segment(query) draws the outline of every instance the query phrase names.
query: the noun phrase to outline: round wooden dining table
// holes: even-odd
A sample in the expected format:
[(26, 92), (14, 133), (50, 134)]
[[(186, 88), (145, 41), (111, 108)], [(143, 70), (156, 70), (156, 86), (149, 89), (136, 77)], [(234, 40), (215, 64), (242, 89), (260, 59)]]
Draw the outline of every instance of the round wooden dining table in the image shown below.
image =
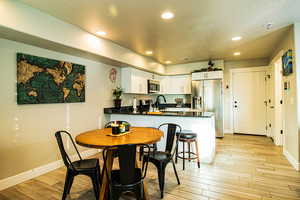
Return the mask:
[[(132, 144), (136, 145), (147, 144), (153, 144), (159, 141), (163, 135), (163, 132), (159, 130), (154, 128), (138, 127), (131, 127), (128, 134), (116, 137), (111, 135), (112, 130), (111, 128), (107, 128), (88, 131), (77, 135), (75, 139), (77, 144), (85, 147), (101, 149), (109, 147), (112, 147), (112, 149), (108, 150), (107, 153), (106, 167), (109, 175), (111, 171), (113, 163), (113, 148), (121, 145)], [(104, 200), (108, 191), (108, 180), (104, 172), (104, 168), (103, 166), (102, 174), (101, 187), (100, 191), (99, 200)], [(144, 183), (144, 198), (149, 199), (147, 190), (146, 183)], [(138, 161), (136, 161), (137, 166)]]

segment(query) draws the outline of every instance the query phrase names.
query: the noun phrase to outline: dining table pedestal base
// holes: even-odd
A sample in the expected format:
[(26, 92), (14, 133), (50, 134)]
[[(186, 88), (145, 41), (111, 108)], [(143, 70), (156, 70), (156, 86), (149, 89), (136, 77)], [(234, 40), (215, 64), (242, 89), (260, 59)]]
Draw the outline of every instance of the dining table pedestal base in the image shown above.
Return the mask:
[[(102, 171), (102, 175), (101, 186), (100, 191), (99, 200), (108, 200), (109, 188), (109, 180), (107, 176), (108, 173), (108, 175), (110, 175), (112, 170), (114, 159), (114, 158), (113, 154), (114, 150), (107, 150), (107, 157), (106, 162), (105, 164), (107, 169), (107, 173), (106, 175), (105, 168), (103, 167)], [(147, 185), (147, 184), (144, 180), (143, 184), (144, 190), (144, 200), (148, 200), (150, 199), (148, 194)], [(136, 167), (139, 168), (141, 167), (141, 163), (138, 158), (137, 160), (136, 158)]]

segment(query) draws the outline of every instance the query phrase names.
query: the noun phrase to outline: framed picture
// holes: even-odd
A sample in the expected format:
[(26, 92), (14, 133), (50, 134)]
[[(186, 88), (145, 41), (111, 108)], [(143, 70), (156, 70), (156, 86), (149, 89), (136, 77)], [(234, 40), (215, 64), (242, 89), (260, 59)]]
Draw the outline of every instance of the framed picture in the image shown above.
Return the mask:
[(66, 103), (85, 102), (85, 66), (78, 64), (35, 56), (21, 53), (17, 53), (17, 101), (18, 105), (27, 104), (61, 103)]
[(283, 76), (287, 76), (292, 73), (293, 73), (293, 63), (292, 50), (288, 50), (282, 57), (282, 62), (283, 72)]

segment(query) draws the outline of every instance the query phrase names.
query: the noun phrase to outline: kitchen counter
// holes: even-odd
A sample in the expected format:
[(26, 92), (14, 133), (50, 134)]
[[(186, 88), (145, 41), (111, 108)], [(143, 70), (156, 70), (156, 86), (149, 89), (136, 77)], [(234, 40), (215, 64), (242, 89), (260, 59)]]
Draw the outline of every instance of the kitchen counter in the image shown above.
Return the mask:
[(139, 115), (156, 116), (166, 116), (183, 117), (194, 117), (205, 118), (209, 118), (214, 116), (214, 113), (208, 112), (192, 112), (186, 111), (188, 112), (174, 111), (170, 111), (156, 112), (158, 113), (152, 112), (140, 112), (134, 113), (131, 111), (121, 111), (105, 109), (104, 112), (106, 114), (115, 114), (132, 115)]
[[(146, 112), (132, 113), (132, 107), (123, 107), (119, 110), (111, 108), (104, 109), (104, 112), (110, 121), (125, 121), (129, 122), (132, 126), (143, 127), (159, 127), (160, 124), (167, 123), (173, 123), (177, 124), (181, 126), (183, 130), (188, 130), (193, 132), (197, 134), (198, 146), (200, 154), (200, 158), (201, 162), (205, 163), (209, 163), (213, 162), (215, 154), (215, 139), (216, 135), (215, 126), (215, 118), (214, 113), (204, 112), (193, 112), (193, 110), (184, 112), (176, 111), (168, 111), (162, 112), (158, 114), (150, 113)], [(159, 150), (164, 150), (166, 143), (166, 135), (157, 144)], [(182, 151), (182, 143), (179, 146), (179, 151)], [(192, 149), (195, 150), (193, 145)], [(164, 130), (165, 134), (166, 134), (166, 130)]]

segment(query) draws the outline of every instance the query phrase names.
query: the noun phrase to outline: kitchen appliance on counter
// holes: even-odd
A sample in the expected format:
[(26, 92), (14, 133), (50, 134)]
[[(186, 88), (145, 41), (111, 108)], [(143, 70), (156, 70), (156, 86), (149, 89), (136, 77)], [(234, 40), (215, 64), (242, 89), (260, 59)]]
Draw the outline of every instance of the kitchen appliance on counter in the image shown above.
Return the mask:
[(175, 99), (176, 105), (176, 107), (180, 107), (178, 108), (183, 107), (183, 98), (177, 98)]
[(146, 112), (153, 110), (152, 106), (153, 102), (153, 100), (151, 99), (140, 99), (139, 102), (139, 106), (138, 108), (139, 112), (143, 112), (148, 111)]
[(192, 101), (191, 108), (194, 109), (200, 110), (204, 112), (213, 112), (215, 116), (216, 137), (223, 137), (224, 135), (223, 128), (224, 130), (223, 111), (223, 92), (222, 87), (223, 75), (223, 71), (216, 71), (211, 72), (204, 72), (192, 73)]
[(148, 93), (159, 93), (160, 91), (160, 82), (158, 80), (154, 80), (150, 79), (148, 81)]

